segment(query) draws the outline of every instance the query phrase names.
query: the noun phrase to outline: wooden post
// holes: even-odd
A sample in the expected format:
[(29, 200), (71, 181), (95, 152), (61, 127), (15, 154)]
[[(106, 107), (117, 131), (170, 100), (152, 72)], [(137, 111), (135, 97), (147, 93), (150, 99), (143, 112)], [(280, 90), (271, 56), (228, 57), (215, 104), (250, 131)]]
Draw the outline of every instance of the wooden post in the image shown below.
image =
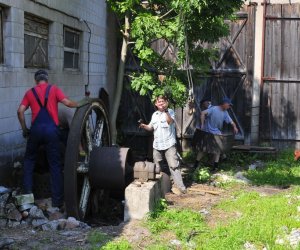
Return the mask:
[(125, 17), (125, 30), (121, 33), (123, 33), (123, 41), (122, 45), (120, 61), (118, 71), (117, 84), (115, 93), (113, 106), (111, 114), (111, 128), (112, 140), (112, 144), (116, 144), (117, 138), (117, 134), (116, 121), (118, 113), (121, 98), (123, 87), (123, 83), (125, 67), (129, 37), (129, 31), (130, 25), (129, 21), (129, 17), (128, 13)]
[(254, 60), (254, 66), (252, 92), (252, 101), (251, 124), (251, 144), (254, 145), (258, 144), (259, 140), (259, 127), (260, 105), (260, 100), (262, 80), (263, 58), (263, 52), (264, 34), (263, 36), (264, 28), (264, 9), (263, 0), (258, 0), (257, 3), (255, 17), (255, 31), (254, 35), (255, 39)]

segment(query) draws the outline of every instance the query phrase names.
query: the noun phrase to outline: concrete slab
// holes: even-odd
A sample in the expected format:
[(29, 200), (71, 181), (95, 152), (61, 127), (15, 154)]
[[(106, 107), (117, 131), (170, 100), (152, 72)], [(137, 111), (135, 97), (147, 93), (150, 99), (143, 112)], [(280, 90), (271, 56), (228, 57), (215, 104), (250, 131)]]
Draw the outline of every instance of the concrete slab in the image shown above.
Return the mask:
[(158, 180), (141, 183), (136, 181), (130, 184), (125, 190), (125, 198), (124, 217), (124, 221), (129, 221), (134, 219), (139, 220), (143, 219), (146, 215), (154, 209), (156, 204), (160, 199), (164, 197), (162, 190), (161, 177)]

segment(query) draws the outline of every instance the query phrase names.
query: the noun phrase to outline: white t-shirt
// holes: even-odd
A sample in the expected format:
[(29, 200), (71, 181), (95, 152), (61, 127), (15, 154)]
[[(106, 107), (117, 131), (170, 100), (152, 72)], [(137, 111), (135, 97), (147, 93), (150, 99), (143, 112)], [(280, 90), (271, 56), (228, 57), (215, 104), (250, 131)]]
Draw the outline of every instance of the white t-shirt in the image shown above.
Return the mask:
[[(152, 116), (152, 118), (149, 125), (154, 129), (154, 137), (153, 148), (157, 150), (165, 150), (175, 145), (176, 144), (175, 123), (175, 122), (168, 124), (167, 119), (167, 114), (164, 112), (156, 111)], [(173, 120), (174, 121), (175, 121), (175, 113), (172, 109), (168, 109), (168, 112)]]

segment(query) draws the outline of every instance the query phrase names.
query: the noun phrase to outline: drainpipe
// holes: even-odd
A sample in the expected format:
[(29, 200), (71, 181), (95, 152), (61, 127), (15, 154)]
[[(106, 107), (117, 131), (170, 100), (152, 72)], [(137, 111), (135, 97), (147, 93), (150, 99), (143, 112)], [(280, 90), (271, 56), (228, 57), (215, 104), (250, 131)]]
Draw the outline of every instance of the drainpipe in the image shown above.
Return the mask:
[(91, 35), (91, 29), (87, 21), (85, 20), (83, 20), (87, 27), (89, 31), (88, 48), (88, 65), (87, 80), (87, 84), (85, 86), (85, 96), (88, 97), (90, 96), (89, 86), (90, 82), (90, 51)]
[(253, 73), (252, 96), (252, 101), (251, 124), (251, 130), (250, 141), (251, 145), (257, 145), (259, 142), (259, 132), (260, 102), (262, 83), (262, 79), (264, 67), (263, 68), (264, 60), (264, 36), (265, 31), (264, 27), (265, 23), (266, 0), (262, 0), (256, 7), (255, 18), (255, 33), (254, 38), (255, 36), (254, 53), (254, 69)]

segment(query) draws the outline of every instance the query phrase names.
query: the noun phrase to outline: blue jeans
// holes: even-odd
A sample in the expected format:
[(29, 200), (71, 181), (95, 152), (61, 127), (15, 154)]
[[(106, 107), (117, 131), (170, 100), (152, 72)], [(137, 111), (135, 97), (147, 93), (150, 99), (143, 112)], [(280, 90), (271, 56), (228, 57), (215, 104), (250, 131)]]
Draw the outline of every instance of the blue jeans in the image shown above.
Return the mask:
[(51, 178), (51, 184), (52, 202), (53, 206), (61, 206), (63, 203), (63, 178), (61, 162), (59, 129), (53, 122), (47, 123), (43, 123), (36, 121), (31, 128), (30, 135), (28, 139), (27, 144), (24, 162), (24, 175), (23, 179), (24, 191), (31, 194), (33, 185), (33, 172), (35, 165), (39, 146), (44, 143), (46, 152), (50, 170)]

